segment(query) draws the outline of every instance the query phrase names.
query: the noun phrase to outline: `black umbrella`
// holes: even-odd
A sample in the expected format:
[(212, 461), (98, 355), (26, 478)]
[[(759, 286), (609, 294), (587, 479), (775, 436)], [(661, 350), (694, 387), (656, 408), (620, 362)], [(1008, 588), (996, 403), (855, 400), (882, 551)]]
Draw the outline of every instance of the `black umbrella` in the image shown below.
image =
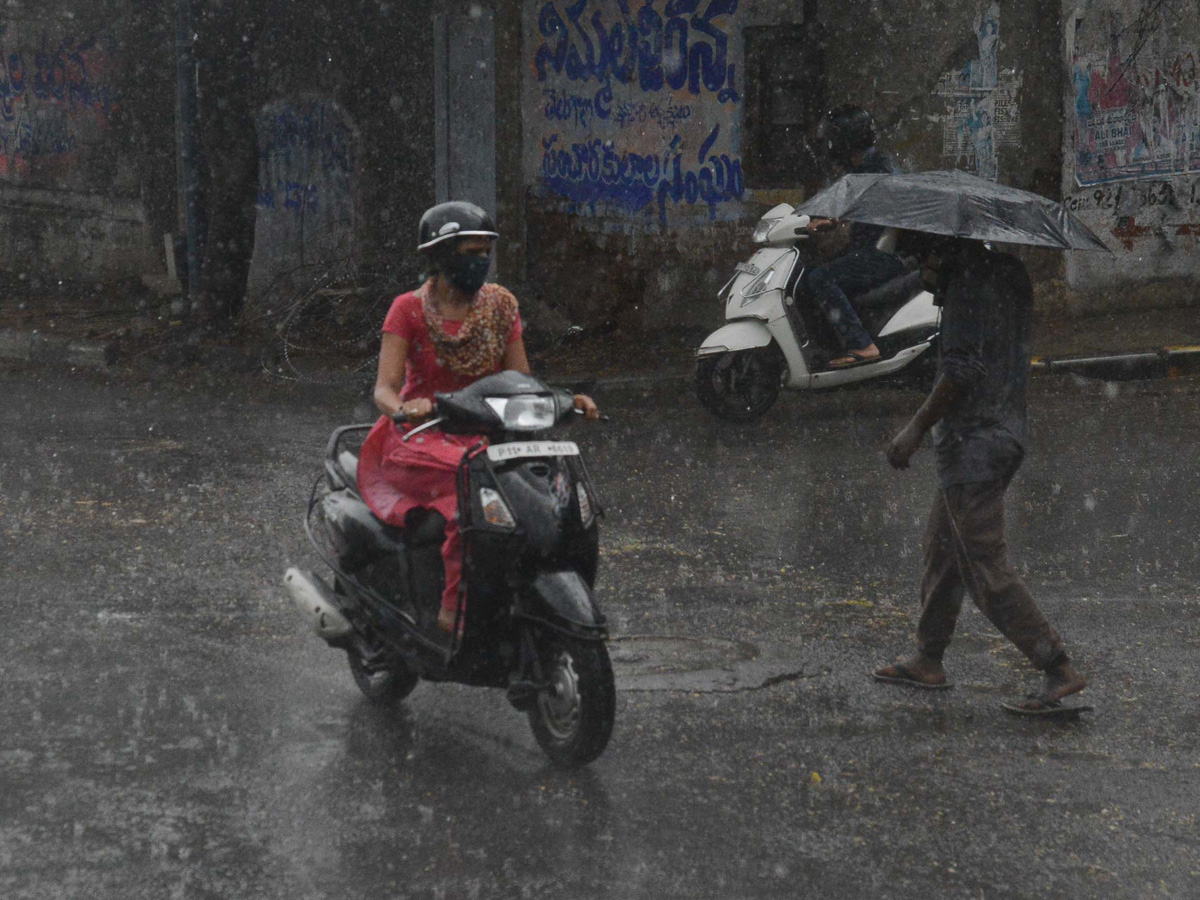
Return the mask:
[(1033, 193), (1001, 185), (960, 171), (938, 171), (912, 174), (848, 174), (795, 209), (797, 214), (854, 221), (979, 240), (1079, 250), (1108, 250), (1100, 238), (1059, 203)]

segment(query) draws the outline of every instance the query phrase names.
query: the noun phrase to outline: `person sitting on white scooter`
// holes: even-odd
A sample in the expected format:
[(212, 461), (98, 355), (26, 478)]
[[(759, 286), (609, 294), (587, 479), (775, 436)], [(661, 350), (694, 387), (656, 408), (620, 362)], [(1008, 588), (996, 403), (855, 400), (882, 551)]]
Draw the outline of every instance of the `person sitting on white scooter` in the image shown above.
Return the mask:
[[(843, 355), (833, 358), (828, 364), (830, 368), (843, 368), (869, 362), (880, 357), (880, 351), (860, 319), (849, 298), (866, 292), (900, 275), (905, 267), (897, 255), (876, 249), (876, 245), (884, 227), (855, 222), (849, 226), (849, 250), (833, 260), (810, 270), (805, 277), (806, 289), (830, 324), (842, 345)], [(893, 174), (899, 171), (891, 155), (875, 147), (875, 129), (869, 112), (859, 107), (847, 105), (830, 110), (823, 118), (818, 128), (819, 141), (837, 167), (849, 173), (878, 173)], [(840, 224), (830, 219), (813, 219), (809, 226), (810, 233), (817, 233)]]

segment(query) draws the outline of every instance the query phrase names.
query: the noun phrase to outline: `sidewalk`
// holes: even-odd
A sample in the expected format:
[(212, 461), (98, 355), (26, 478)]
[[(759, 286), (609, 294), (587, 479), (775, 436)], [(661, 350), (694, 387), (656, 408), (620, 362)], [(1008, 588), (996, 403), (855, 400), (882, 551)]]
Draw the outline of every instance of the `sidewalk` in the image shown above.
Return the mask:
[[(281, 369), (282, 347), (272, 337), (235, 332), (214, 338), (187, 336), (184, 325), (163, 312), (127, 304), (103, 304), (86, 300), (38, 302), (0, 299), (0, 358), (96, 369), (133, 369), (151, 366), (175, 368), (190, 364), (205, 365), (226, 373), (273, 372), (289, 379), (297, 374)], [(1045, 373), (1072, 372), (1098, 378), (1155, 378), (1200, 371), (1200, 306), (1103, 314), (1089, 317), (1035, 321), (1034, 331), (1035, 371)], [(546, 347), (530, 336), (530, 358), (536, 370), (554, 377), (584, 381), (647, 381), (690, 377), (694, 351), (709, 329), (695, 326), (637, 334), (616, 331), (598, 334), (581, 333)], [(340, 361), (336, 367), (349, 372), (371, 362), (368, 358)], [(316, 380), (330, 361), (310, 360)]]
[[(1152, 309), (1075, 318), (1034, 321), (1034, 372), (1056, 374), (1071, 372), (1089, 377), (1112, 379), (1158, 378), (1200, 371), (1200, 306), (1189, 308)], [(544, 363), (556, 376), (613, 380), (651, 380), (655, 378), (691, 376), (694, 351), (708, 331), (702, 329), (681, 329), (674, 334), (653, 334), (638, 338), (616, 334), (593, 337), (584, 336), (547, 354)]]

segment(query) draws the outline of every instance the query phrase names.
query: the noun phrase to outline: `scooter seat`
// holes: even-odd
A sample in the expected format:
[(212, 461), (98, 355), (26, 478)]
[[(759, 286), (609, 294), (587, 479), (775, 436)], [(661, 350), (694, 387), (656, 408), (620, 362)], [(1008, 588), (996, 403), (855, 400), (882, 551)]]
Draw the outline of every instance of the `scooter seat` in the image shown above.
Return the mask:
[(891, 306), (898, 306), (917, 294), (921, 286), (921, 271), (902, 272), (902, 274), (862, 294), (848, 298), (855, 308), (867, 309)]
[(440, 545), (444, 539), (446, 521), (444, 517), (434, 509), (417, 508), (410, 511), (406, 519), (406, 524), (403, 530), (403, 540), (408, 547), (417, 547), (435, 543)]
[(445, 518), (434, 510), (420, 508), (411, 510), (403, 528), (387, 524), (376, 517), (365, 502), (349, 489), (330, 493), (323, 502), (324, 514), (329, 522), (346, 537), (346, 552), (355, 560), (363, 561), (375, 555), (390, 553), (401, 547), (414, 548), (431, 545), (440, 545), (444, 539)]

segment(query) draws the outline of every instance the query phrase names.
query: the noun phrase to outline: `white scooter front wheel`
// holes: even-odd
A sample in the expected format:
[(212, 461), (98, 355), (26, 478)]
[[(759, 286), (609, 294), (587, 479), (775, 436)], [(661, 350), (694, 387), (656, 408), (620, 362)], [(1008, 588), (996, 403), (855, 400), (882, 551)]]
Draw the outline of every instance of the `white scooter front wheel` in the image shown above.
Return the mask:
[(756, 420), (772, 406), (780, 390), (785, 369), (784, 359), (777, 345), (773, 342), (767, 346), (733, 351), (701, 357), (697, 360), (695, 372), (695, 388), (699, 401), (711, 414), (725, 421), (743, 423)]

